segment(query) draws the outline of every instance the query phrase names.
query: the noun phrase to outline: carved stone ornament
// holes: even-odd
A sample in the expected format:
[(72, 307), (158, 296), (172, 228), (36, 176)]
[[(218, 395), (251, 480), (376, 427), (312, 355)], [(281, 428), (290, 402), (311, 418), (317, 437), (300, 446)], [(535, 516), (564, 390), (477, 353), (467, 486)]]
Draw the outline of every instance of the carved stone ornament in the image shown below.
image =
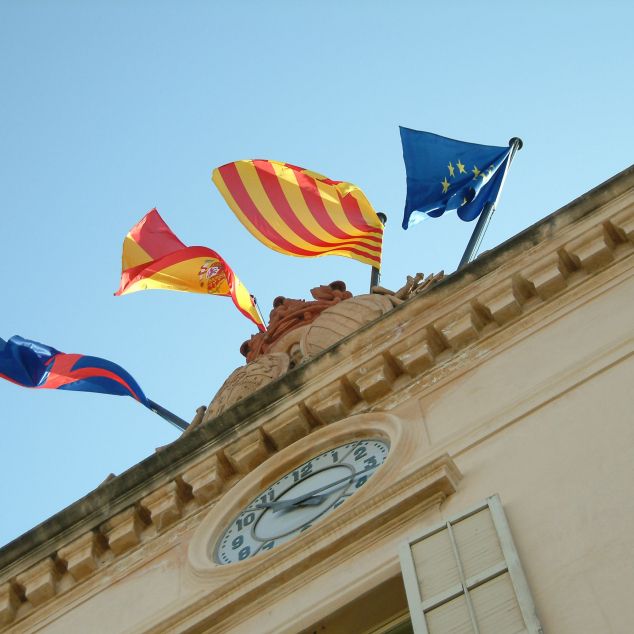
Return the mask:
[(240, 351), (246, 357), (247, 365), (237, 369), (230, 375), (212, 400), (206, 411), (195, 419), (190, 427), (190, 431), (200, 424), (217, 416), (231, 406), (284, 374), (290, 369), (323, 351), (366, 324), (388, 312), (396, 305), (415, 294), (424, 291), (443, 277), (442, 273), (426, 277), (420, 273), (413, 277), (408, 276), (406, 286), (395, 292), (376, 286), (373, 294), (353, 297), (343, 281), (336, 281), (311, 289), (312, 301), (278, 297), (274, 300), (267, 331), (253, 336), (242, 344)]
[(337, 304), (324, 311), (306, 330), (300, 343), (300, 348), (303, 358), (314, 356), (339, 341), (365, 324), (370, 322), (391, 310), (394, 304), (384, 295), (372, 294), (370, 295), (360, 295)]
[(270, 353), (259, 357), (257, 360), (237, 369), (228, 377), (212, 400), (204, 415), (203, 423), (219, 415), (230, 406), (244, 398), (286, 373), (289, 367), (290, 359), (286, 353)]
[(291, 299), (280, 296), (274, 300), (267, 331), (252, 336), (250, 340), (244, 342), (240, 349), (249, 364), (271, 350), (276, 343), (289, 332), (312, 322), (326, 309), (344, 300), (352, 298), (352, 294), (347, 290), (344, 282), (336, 281), (329, 284), (313, 288), (310, 292), (315, 301)]

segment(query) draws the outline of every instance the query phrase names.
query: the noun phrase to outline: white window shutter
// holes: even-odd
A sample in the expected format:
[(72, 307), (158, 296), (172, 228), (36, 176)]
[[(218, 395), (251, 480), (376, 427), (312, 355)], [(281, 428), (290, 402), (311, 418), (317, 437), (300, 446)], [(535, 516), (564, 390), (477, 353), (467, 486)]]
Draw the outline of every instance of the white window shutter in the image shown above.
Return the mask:
[(421, 634), (543, 634), (499, 497), (495, 495), (469, 511), (425, 531), (401, 545), (399, 555), (414, 633)]

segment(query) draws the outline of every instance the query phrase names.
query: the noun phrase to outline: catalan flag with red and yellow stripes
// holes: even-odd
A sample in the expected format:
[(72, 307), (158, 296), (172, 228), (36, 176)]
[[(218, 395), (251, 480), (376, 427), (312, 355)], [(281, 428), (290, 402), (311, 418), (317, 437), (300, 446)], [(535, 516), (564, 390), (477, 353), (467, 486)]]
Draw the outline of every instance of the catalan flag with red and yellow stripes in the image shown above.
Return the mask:
[(195, 246), (188, 247), (180, 241), (163, 220), (156, 209), (151, 209), (130, 231), (124, 239), (122, 261), (122, 271), (120, 288), (114, 295), (122, 295), (142, 290), (153, 289), (161, 289), (230, 296), (240, 312), (257, 325), (260, 330), (264, 331), (265, 327), (259, 315), (252, 297), (246, 288), (219, 254), (207, 247)]
[(335, 181), (315, 172), (286, 163), (264, 160), (242, 160), (221, 166), (213, 171), (212, 179), (236, 216), (253, 235), (270, 248), (285, 254), (302, 257), (313, 257), (327, 255), (340, 255), (380, 268), (383, 231), (383, 225), (361, 189), (347, 182)]

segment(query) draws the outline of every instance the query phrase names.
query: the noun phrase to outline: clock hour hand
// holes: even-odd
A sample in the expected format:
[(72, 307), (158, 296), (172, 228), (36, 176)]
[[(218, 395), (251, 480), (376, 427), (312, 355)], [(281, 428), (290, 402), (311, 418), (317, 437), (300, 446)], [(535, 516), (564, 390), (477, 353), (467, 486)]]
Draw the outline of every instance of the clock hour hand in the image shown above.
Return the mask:
[(318, 493), (314, 492), (288, 500), (280, 500), (277, 502), (281, 503), (278, 508), (274, 508), (274, 513), (292, 508), (297, 508), (309, 506), (317, 506), (323, 503), (331, 494), (347, 487), (349, 483), (349, 481), (330, 490), (326, 493)]
[(304, 506), (315, 506), (321, 504), (326, 497), (322, 495), (315, 496), (311, 494), (309, 497), (304, 499), (280, 500), (257, 504), (252, 506), (253, 509), (271, 509), (275, 512), (287, 510), (290, 508), (296, 508)]
[(287, 510), (290, 508), (294, 508), (310, 506), (317, 506), (325, 500), (327, 496), (323, 495), (318, 495), (316, 496), (312, 495), (308, 497), (300, 499), (299, 498), (288, 500), (280, 500), (275, 503), (278, 506), (272, 510), (276, 512)]

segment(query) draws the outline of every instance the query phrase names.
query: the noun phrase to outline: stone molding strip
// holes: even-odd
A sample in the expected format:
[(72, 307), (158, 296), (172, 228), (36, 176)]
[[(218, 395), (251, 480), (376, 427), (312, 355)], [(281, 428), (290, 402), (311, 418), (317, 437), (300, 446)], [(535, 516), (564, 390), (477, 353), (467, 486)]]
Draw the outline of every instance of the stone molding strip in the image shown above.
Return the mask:
[[(634, 166), (576, 202), (582, 209), (593, 196), (600, 199), (621, 179), (628, 186), (598, 210), (593, 205), (583, 213), (596, 212), (585, 217), (571, 204), (572, 219), (565, 223), (555, 214), (530, 230), (545, 236), (546, 242), (528, 240), (534, 263), (522, 268), (527, 239), (518, 242), (525, 232), (488, 256), (496, 266), (487, 268), (484, 261), (451, 276), (427, 293), (413, 298), (343, 340), (308, 363), (265, 388), (270, 397), (263, 408), (260, 394), (255, 394), (161, 452), (122, 474), (133, 480), (133, 486), (122, 491), (122, 476), (101, 487), (120, 501), (104, 522), (99, 508), (28, 549), (31, 532), (23, 536), (25, 551), (3, 563), (3, 551), (10, 556), (12, 543), (0, 551), (0, 563), (5, 564), (0, 583), (0, 627), (11, 622), (100, 571), (112, 561), (205, 506), (271, 455), (321, 426), (371, 408), (389, 394), (416, 381), (434, 365), (447, 364), (455, 353), (518, 319), (553, 298), (589, 279), (595, 273), (634, 254)], [(373, 339), (371, 332), (376, 323), (393, 318), (394, 326)], [(355, 367), (350, 369), (350, 353), (355, 352)], [(83, 532), (72, 534), (70, 529), (85, 526)], [(65, 511), (49, 520), (52, 526)], [(98, 494), (99, 489), (76, 505)], [(147, 463), (152, 463), (153, 472), (148, 473)], [(31, 539), (38, 541), (35, 528)], [(500, 263), (500, 249), (506, 256)], [(41, 557), (33, 562), (33, 552)]]

